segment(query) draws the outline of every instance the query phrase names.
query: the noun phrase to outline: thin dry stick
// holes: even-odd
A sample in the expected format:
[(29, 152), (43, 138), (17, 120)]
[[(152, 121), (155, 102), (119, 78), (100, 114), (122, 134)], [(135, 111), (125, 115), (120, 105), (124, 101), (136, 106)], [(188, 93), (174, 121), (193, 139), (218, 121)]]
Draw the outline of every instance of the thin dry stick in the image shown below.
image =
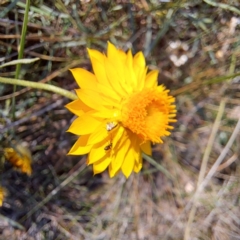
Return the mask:
[[(207, 144), (202, 161), (202, 162), (199, 175), (197, 187), (199, 187), (203, 180), (206, 172), (208, 160), (211, 152), (216, 135), (220, 126), (221, 120), (224, 112), (226, 100), (224, 99), (223, 99), (220, 104), (218, 113), (213, 126), (212, 131)], [(185, 231), (184, 238), (186, 240), (190, 238), (191, 229), (191, 225), (194, 219), (196, 211), (196, 205), (194, 201), (190, 212), (187, 224)]]
[(139, 185), (139, 178), (134, 178), (133, 183), (134, 198), (135, 203), (133, 211), (135, 221), (134, 222), (135, 227), (136, 235), (137, 240), (139, 240), (140, 239), (139, 234), (140, 226), (139, 222), (140, 216), (140, 212), (141, 212), (139, 208), (140, 205), (139, 200), (139, 191), (138, 193)]
[(214, 174), (215, 174), (222, 161), (228, 152), (234, 142), (240, 131), (240, 117), (229, 140), (227, 144), (224, 148), (220, 155), (214, 164), (211, 168), (204, 180), (200, 185), (199, 187), (192, 198), (190, 200), (183, 210), (182, 212), (177, 218), (174, 223), (168, 230), (164, 238), (164, 239), (168, 239), (168, 235), (172, 230), (175, 225), (186, 213), (190, 208), (191, 207), (191, 203), (195, 201), (199, 196), (201, 192), (202, 192), (209, 182)]
[(221, 171), (229, 166), (238, 159), (238, 156), (235, 152), (228, 160), (219, 166), (217, 170), (218, 172)]
[(236, 126), (228, 142), (224, 148), (220, 155), (214, 164), (211, 168), (204, 180), (201, 184), (198, 189), (198, 194), (204, 189), (217, 170), (219, 166), (229, 151), (234, 142), (240, 131), (240, 118), (239, 118)]
[(199, 175), (197, 187), (201, 184), (204, 178), (204, 176), (206, 172), (208, 160), (213, 146), (216, 135), (220, 126), (222, 117), (225, 109), (226, 99), (223, 99), (220, 103), (220, 104), (217, 116), (214, 123), (211, 134), (208, 141), (205, 152), (203, 157), (201, 166)]
[[(70, 176), (65, 179), (61, 184), (54, 189), (40, 202), (35, 206), (24, 216), (20, 219), (20, 223), (21, 222), (25, 220), (33, 214), (42, 207), (49, 201), (63, 188), (71, 182), (75, 178), (86, 169), (86, 165), (85, 164), (78, 168), (74, 171), (74, 172), (70, 174)], [(78, 164), (76, 165), (81, 164), (82, 160), (81, 162), (77, 163)]]
[(240, 76), (240, 72), (238, 72), (233, 74), (225, 76), (221, 76), (205, 80), (197, 82), (193, 82), (182, 87), (176, 90), (171, 91), (171, 94), (174, 96), (176, 96), (184, 93), (189, 91), (197, 89), (204, 85), (207, 85), (219, 83), (232, 79), (238, 76)]
[[(193, 204), (207, 185), (216, 172), (219, 166), (227, 154), (235, 140), (238, 135), (240, 131), (240, 117), (235, 128), (228, 142), (224, 148), (220, 155), (216, 161), (213, 165), (205, 178), (198, 188), (192, 200)], [(187, 239), (189, 238), (185, 238), (183, 239)]]
[(25, 232), (25, 227), (20, 224), (17, 222), (1, 214), (0, 215), (0, 220), (2, 225), (4, 222), (5, 221), (12, 226), (21, 230), (24, 230)]
[(49, 104), (45, 107), (43, 107), (38, 111), (32, 113), (28, 116), (22, 118), (5, 126), (2, 128), (0, 128), (1, 132), (2, 134), (10, 129), (15, 127), (28, 121), (31, 119), (31, 118), (40, 116), (47, 112), (49, 112), (58, 107), (63, 105), (64, 103), (64, 99), (60, 99), (55, 102), (51, 104)]
[(220, 3), (219, 3), (215, 1), (208, 0), (204, 0), (204, 2), (212, 6), (217, 7), (231, 11), (240, 15), (240, 10), (239, 10), (235, 7), (228, 4)]

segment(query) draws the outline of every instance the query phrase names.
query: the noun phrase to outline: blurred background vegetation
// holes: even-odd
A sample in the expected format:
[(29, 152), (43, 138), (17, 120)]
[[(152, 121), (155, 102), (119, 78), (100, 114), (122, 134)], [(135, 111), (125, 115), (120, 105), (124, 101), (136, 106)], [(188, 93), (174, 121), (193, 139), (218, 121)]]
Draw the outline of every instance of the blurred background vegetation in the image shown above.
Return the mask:
[[(38, 61), (22, 65), (18, 78), (55, 85), (71, 91), (78, 87), (68, 69), (76, 67), (91, 69), (90, 61), (86, 51), (87, 46), (105, 52), (107, 40), (125, 50), (132, 48), (134, 53), (143, 50), (150, 70), (159, 68), (159, 83), (167, 86), (176, 98), (178, 113), (174, 131), (171, 136), (164, 140), (164, 144), (153, 146), (153, 156), (155, 163), (144, 161), (144, 167), (140, 174), (134, 174), (127, 180), (121, 175), (111, 180), (107, 172), (94, 176), (91, 167), (85, 168), (86, 157), (75, 157), (66, 155), (77, 137), (66, 132), (74, 116), (63, 107), (69, 100), (56, 94), (17, 86), (15, 93), (12, 85), (0, 84), (0, 138), (1, 184), (7, 191), (7, 195), (0, 210), (0, 239), (79, 239), (102, 240), (134, 239), (138, 240), (177, 239), (240, 239), (240, 170), (239, 166), (240, 144), (239, 124), (240, 114), (240, 6), (239, 0), (192, 0), (141, 0), (137, 1), (59, 0), (54, 1), (32, 0), (30, 6), (23, 57), (29, 59), (39, 57)], [(11, 0), (0, 0), (0, 65), (17, 59), (26, 5), (25, 1)], [(33, 155), (32, 165), (33, 171), (31, 176), (15, 171), (10, 163), (4, 161), (2, 151), (4, 147), (25, 142)], [(16, 66), (0, 67), (0, 77), (15, 78)], [(12, 99), (14, 95), (16, 100), (15, 117), (12, 117)], [(159, 170), (161, 166), (171, 173), (171, 179)]]

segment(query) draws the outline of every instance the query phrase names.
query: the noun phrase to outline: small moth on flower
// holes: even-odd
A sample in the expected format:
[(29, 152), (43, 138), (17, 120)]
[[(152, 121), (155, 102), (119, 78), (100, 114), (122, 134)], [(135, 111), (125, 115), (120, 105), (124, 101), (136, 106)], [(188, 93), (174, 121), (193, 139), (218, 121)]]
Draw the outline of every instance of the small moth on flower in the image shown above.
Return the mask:
[(112, 148), (112, 141), (111, 143), (104, 147), (104, 150), (108, 151), (109, 150)]

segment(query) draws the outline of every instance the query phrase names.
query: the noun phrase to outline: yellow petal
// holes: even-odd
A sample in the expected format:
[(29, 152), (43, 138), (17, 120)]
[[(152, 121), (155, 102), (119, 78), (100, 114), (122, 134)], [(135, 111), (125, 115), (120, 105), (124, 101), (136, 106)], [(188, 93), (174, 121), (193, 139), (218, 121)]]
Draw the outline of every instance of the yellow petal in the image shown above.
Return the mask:
[(110, 162), (108, 169), (109, 174), (110, 178), (112, 178), (117, 175), (120, 171), (122, 169), (119, 169), (116, 173), (115, 171), (112, 167)]
[(113, 144), (112, 151), (112, 160), (110, 166), (111, 166), (109, 170), (110, 172), (110, 177), (115, 176), (116, 174), (120, 169), (124, 160), (126, 153), (130, 145), (130, 141), (127, 136), (123, 127), (119, 127), (117, 130), (115, 135), (114, 136), (112, 144)]
[(107, 157), (104, 157), (98, 161), (93, 164), (93, 167), (94, 175), (102, 172), (106, 170), (106, 169), (109, 165), (111, 161), (111, 158), (106, 156)]
[[(114, 45), (109, 42), (108, 41), (107, 58), (107, 63), (104, 64), (106, 64), (107, 74), (111, 84), (112, 84), (112, 79), (116, 78), (118, 80), (113, 81), (114, 85), (111, 86), (114, 88), (119, 88), (119, 86), (125, 90), (125, 92), (129, 93), (132, 91), (131, 86), (129, 79), (129, 75), (124, 73), (127, 71), (126, 67), (126, 63), (127, 55), (124, 51), (120, 50), (117, 49)], [(108, 71), (112, 71), (110, 72), (108, 74)], [(113, 76), (114, 78), (111, 77)]]
[(108, 59), (105, 60), (106, 73), (109, 80), (109, 84), (110, 84), (113, 90), (121, 96), (127, 96), (128, 91), (129, 89), (127, 85), (126, 86), (125, 81), (123, 77), (123, 74), (118, 71), (117, 70), (113, 63)]
[(129, 50), (127, 54), (127, 56), (125, 64), (126, 69), (125, 72), (125, 78), (128, 79), (129, 84), (130, 82), (131, 90), (133, 89), (136, 89), (137, 87), (137, 81), (135, 73), (133, 67), (133, 58), (131, 50)]
[(108, 170), (110, 178), (114, 178), (112, 177), (116, 176), (116, 174), (113, 168), (112, 167), (112, 163), (111, 165), (112, 161), (109, 165)]
[(97, 83), (98, 92), (102, 93), (103, 96), (104, 94), (104, 96), (112, 99), (118, 102), (122, 99), (121, 98), (117, 93), (116, 95), (116, 92), (112, 90), (111, 86), (106, 86), (99, 83)]
[(107, 138), (109, 138), (109, 134), (107, 130), (106, 129), (106, 125), (107, 124), (103, 123), (91, 134), (90, 138), (89, 136), (88, 144), (93, 145), (91, 144), (95, 144), (104, 140), (105, 138), (107, 142)]
[(101, 142), (94, 145), (91, 150), (88, 157), (88, 164), (92, 164), (96, 162), (105, 157), (110, 157), (110, 153), (111, 149), (107, 151), (106, 152), (105, 147), (109, 145), (111, 143), (106, 140), (105, 140), (101, 141)]
[(115, 157), (113, 156), (112, 155), (111, 168), (111, 174), (112, 176), (116, 174), (119, 171), (123, 164), (123, 162), (125, 158), (127, 152), (129, 148), (130, 147), (126, 145), (128, 144), (124, 145), (123, 145), (121, 149), (118, 152)]
[(125, 145), (126, 141), (128, 141), (128, 147), (130, 144), (130, 140), (128, 135), (128, 131), (123, 127), (120, 125), (116, 130), (116, 131), (113, 138), (113, 154), (116, 155), (117, 155), (119, 150)]
[(134, 169), (133, 169), (135, 173), (138, 173), (142, 168), (142, 157), (140, 153), (138, 161), (135, 162)]
[[(157, 92), (158, 90), (159, 94), (161, 94), (168, 95), (166, 94), (170, 91), (168, 89), (167, 91), (164, 85), (158, 85), (157, 88)], [(174, 99), (173, 97), (173, 101), (174, 103)]]
[[(115, 174), (118, 170), (118, 166), (121, 165), (121, 169), (124, 175), (128, 178), (132, 171), (135, 163), (136, 151), (136, 138), (133, 138), (134, 135), (129, 131), (123, 128), (124, 127), (119, 127), (118, 131), (119, 131), (119, 133), (118, 137), (120, 137), (119, 141), (115, 144), (117, 146), (113, 147), (113, 149), (114, 153), (113, 158), (111, 165), (112, 169), (111, 170), (111, 174), (115, 175)], [(123, 131), (121, 136), (121, 131)], [(118, 157), (117, 155), (119, 155), (119, 159)], [(115, 135), (117, 136), (118, 133)]]
[(107, 55), (108, 59), (116, 66), (116, 70), (120, 71), (124, 70), (121, 68), (123, 68), (123, 64), (125, 63), (127, 56), (127, 54), (123, 51), (121, 49), (117, 49), (111, 42), (108, 42)]
[(139, 142), (138, 138), (134, 137), (131, 141), (133, 148), (134, 151), (133, 151), (135, 162), (138, 162), (140, 158), (141, 154), (141, 151)]
[(139, 68), (144, 70), (146, 65), (144, 56), (142, 52), (138, 52), (137, 55), (136, 53), (133, 59), (133, 65), (135, 73), (137, 74), (139, 70)]
[(82, 155), (86, 154), (91, 151), (92, 145), (87, 145), (88, 140), (90, 135), (84, 135), (78, 138), (78, 139), (70, 150), (68, 154), (71, 155)]
[(76, 92), (81, 101), (85, 103), (88, 106), (93, 109), (99, 110), (97, 109), (103, 109), (102, 103), (102, 99), (98, 92), (87, 89), (77, 89)]
[(133, 170), (135, 163), (134, 153), (134, 149), (132, 145), (131, 144), (127, 152), (126, 153), (125, 158), (121, 167), (121, 169), (126, 178), (128, 178)]
[(102, 122), (92, 117), (88, 114), (87, 113), (83, 115), (74, 120), (68, 130), (68, 132), (75, 133), (73, 134), (80, 135), (86, 135), (91, 133), (95, 131), (95, 130), (101, 123)]
[(118, 107), (120, 106), (118, 102), (117, 101), (107, 97), (96, 90), (97, 91), (93, 91), (89, 89), (77, 89), (76, 92), (78, 96), (85, 104), (93, 109), (99, 110), (103, 109), (107, 109), (106, 108), (105, 106), (112, 107)]
[(106, 57), (103, 54), (96, 50), (88, 49), (88, 53), (90, 57), (90, 59), (92, 63), (93, 70), (99, 83), (100, 83), (107, 86), (109, 85), (109, 82), (107, 76), (104, 62)]
[(138, 88), (138, 89), (142, 90), (145, 86), (146, 76), (148, 71), (148, 67), (144, 67), (146, 68), (140, 73), (139, 73)]
[[(108, 67), (107, 67), (105, 63), (107, 60), (106, 56), (100, 53), (99, 51), (88, 49), (88, 53), (89, 53), (93, 68), (94, 72), (99, 83), (106, 86), (112, 86), (115, 93), (116, 94), (120, 96), (122, 96), (121, 95), (118, 88), (117, 90), (115, 85), (114, 87), (113, 82), (111, 78), (109, 78), (108, 73), (108, 72), (113, 70)], [(112, 68), (115, 69), (115, 76), (116, 74), (116, 68)], [(118, 83), (117, 85), (119, 85)]]
[(142, 52), (139, 52), (134, 56), (133, 61), (133, 66), (137, 81), (137, 88), (141, 90), (144, 86), (145, 81), (145, 77), (146, 71), (145, 73), (146, 68), (145, 65), (146, 65), (144, 56)]
[(146, 142), (140, 145), (141, 150), (146, 154), (151, 156), (152, 154), (152, 150), (150, 141), (146, 141)]
[(89, 111), (92, 110), (92, 109), (82, 102), (82, 101), (78, 99), (64, 106), (73, 113), (78, 116), (80, 116)]
[(159, 71), (157, 70), (153, 70), (149, 72), (146, 77), (145, 83), (145, 87), (148, 88), (156, 87), (158, 83), (158, 77)]
[(140, 158), (141, 153), (140, 146), (140, 141), (141, 141), (138, 137), (137, 138), (135, 134), (129, 131), (128, 134), (129, 137), (127, 138), (129, 138), (131, 142), (131, 146), (133, 154), (133, 155), (135, 162), (138, 162)]
[(95, 89), (96, 87), (97, 80), (94, 74), (93, 74), (86, 70), (82, 68), (77, 68), (73, 69), (70, 69), (77, 83), (80, 87), (80, 88)]
[(101, 110), (93, 112), (90, 114), (94, 117), (97, 117), (106, 119), (107, 118), (111, 119), (115, 118), (120, 115), (120, 111), (119, 110), (111, 109), (103, 109), (105, 110)]
[(118, 50), (112, 43), (108, 41), (107, 51), (107, 55), (110, 60), (114, 60), (116, 57), (117, 55), (118, 57)]

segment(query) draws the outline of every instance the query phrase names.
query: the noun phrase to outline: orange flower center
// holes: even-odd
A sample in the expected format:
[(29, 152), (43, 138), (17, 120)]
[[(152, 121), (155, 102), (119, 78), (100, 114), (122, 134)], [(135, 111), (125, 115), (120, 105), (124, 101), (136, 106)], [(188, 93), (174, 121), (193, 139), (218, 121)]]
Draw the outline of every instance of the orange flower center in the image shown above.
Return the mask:
[(168, 129), (172, 129), (174, 127), (169, 126), (169, 122), (174, 122), (175, 112), (175, 105), (172, 105), (174, 98), (168, 95), (168, 91), (161, 87), (153, 89), (145, 89), (139, 92), (133, 94), (124, 102), (122, 110), (122, 121), (123, 126), (127, 128), (137, 135), (144, 142), (149, 140), (155, 143), (161, 143), (162, 141), (159, 137), (170, 135)]

